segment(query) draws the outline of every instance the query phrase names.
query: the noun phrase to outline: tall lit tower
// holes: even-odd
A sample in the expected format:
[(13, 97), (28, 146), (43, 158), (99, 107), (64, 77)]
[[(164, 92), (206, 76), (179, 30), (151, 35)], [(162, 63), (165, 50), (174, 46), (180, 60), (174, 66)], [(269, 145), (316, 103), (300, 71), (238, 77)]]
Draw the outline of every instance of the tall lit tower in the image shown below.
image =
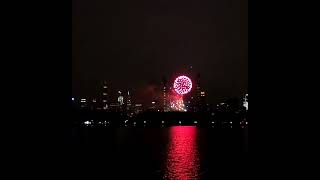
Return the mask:
[(119, 95), (117, 99), (119, 107), (120, 107), (120, 111), (123, 111), (124, 98), (123, 97), (121, 94), (123, 92), (119, 91), (118, 90)]
[(121, 106), (125, 103), (124, 102), (123, 103), (124, 99), (122, 95), (120, 94), (123, 92), (119, 91), (118, 90), (119, 95), (118, 100), (117, 100), (120, 106)]
[(163, 77), (162, 85), (163, 85), (162, 93), (163, 99), (163, 111), (165, 112), (169, 111), (168, 106), (168, 102), (167, 104), (168, 100), (168, 95), (167, 90), (168, 92), (167, 87), (167, 82), (165, 77)]
[(201, 100), (201, 93), (200, 78), (200, 73), (197, 74), (196, 87), (196, 102), (195, 107), (196, 105), (196, 111), (199, 111), (202, 105)]
[(107, 82), (105, 81), (103, 82), (102, 97), (102, 109), (104, 109), (104, 110), (108, 109), (108, 105), (107, 98), (108, 100), (107, 96), (108, 98), (107, 87)]
[(131, 100), (130, 93), (128, 90), (127, 95), (127, 99), (126, 106), (127, 112), (130, 112), (131, 111), (131, 107), (132, 103)]
[(248, 94), (245, 94), (244, 100), (243, 101), (243, 105), (246, 109), (247, 111), (248, 109)]

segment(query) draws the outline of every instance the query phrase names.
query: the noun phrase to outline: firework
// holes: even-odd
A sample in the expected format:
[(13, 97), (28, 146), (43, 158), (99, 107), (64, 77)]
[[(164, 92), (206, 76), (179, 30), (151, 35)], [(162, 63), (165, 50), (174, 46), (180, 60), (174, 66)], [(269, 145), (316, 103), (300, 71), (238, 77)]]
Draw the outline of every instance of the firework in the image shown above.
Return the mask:
[(192, 83), (191, 79), (186, 76), (180, 76), (176, 78), (173, 85), (175, 92), (176, 92), (180, 95), (182, 95), (186, 94), (190, 92), (192, 88)]

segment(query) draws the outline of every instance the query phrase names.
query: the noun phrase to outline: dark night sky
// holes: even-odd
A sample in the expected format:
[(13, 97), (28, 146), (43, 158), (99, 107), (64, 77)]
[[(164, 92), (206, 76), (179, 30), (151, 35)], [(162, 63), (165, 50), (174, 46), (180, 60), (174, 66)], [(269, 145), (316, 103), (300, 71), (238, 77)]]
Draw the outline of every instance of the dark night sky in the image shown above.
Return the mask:
[(186, 73), (186, 69), (192, 66), (192, 71), (201, 73), (201, 84), (208, 94), (209, 101), (213, 103), (235, 96), (240, 96), (248, 91), (248, 5), (247, 0), (118, 0), (111, 1), (100, 0), (73, 0), (72, 19), (72, 92), (75, 97), (92, 97), (98, 93), (100, 80), (107, 80), (112, 91), (131, 89), (134, 96), (144, 102), (154, 96), (152, 87), (160, 83), (164, 75), (170, 80), (175, 74)]

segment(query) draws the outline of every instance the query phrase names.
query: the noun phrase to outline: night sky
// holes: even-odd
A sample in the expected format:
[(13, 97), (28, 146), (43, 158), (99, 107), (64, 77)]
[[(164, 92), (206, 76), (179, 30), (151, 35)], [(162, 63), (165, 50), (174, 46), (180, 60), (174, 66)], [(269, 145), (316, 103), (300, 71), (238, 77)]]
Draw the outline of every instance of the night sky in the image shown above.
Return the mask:
[(166, 76), (169, 83), (175, 75), (182, 74), (189, 75), (195, 81), (194, 74), (201, 73), (201, 85), (207, 91), (209, 103), (216, 103), (231, 97), (239, 97), (248, 91), (248, 5), (247, 0), (116, 0), (111, 1), (103, 0), (72, 0), (72, 92), (74, 97), (92, 97), (98, 95), (101, 81), (106, 79), (113, 94), (120, 90), (124, 91), (127, 89), (131, 90), (135, 101), (146, 103), (156, 96), (157, 86), (161, 84), (162, 77)]

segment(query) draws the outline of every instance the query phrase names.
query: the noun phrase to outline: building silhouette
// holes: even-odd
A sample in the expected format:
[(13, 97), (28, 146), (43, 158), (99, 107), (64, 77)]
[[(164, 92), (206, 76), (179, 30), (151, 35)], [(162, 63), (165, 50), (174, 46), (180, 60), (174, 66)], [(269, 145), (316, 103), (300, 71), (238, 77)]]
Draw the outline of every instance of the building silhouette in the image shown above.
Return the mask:
[(169, 111), (168, 96), (168, 92), (167, 81), (165, 77), (163, 77), (162, 82), (162, 106), (163, 104), (162, 109), (163, 112), (167, 112)]
[(124, 107), (124, 97), (122, 96), (122, 92), (120, 91), (118, 91), (119, 95), (117, 99), (118, 105), (119, 103), (120, 111), (123, 111), (124, 109), (123, 105)]
[(193, 97), (194, 103), (194, 111), (197, 112), (203, 112), (207, 110), (206, 98), (207, 94), (206, 93), (201, 86), (200, 79), (200, 73), (198, 73), (196, 79), (196, 85), (195, 96)]
[(83, 109), (87, 109), (88, 107), (88, 103), (86, 98), (81, 98), (80, 101), (80, 108)]
[(107, 83), (105, 80), (102, 85), (102, 108), (103, 110), (107, 110), (109, 108), (108, 99), (108, 90)]
[(128, 89), (127, 96), (126, 107), (126, 111), (128, 116), (132, 116), (133, 115), (132, 111), (132, 109), (133, 111), (131, 98), (130, 93)]
[(134, 113), (137, 114), (138, 114), (144, 111), (143, 105), (141, 104), (135, 104), (134, 107)]
[(93, 98), (90, 103), (90, 109), (92, 110), (96, 110), (101, 108), (99, 106), (96, 98)]

